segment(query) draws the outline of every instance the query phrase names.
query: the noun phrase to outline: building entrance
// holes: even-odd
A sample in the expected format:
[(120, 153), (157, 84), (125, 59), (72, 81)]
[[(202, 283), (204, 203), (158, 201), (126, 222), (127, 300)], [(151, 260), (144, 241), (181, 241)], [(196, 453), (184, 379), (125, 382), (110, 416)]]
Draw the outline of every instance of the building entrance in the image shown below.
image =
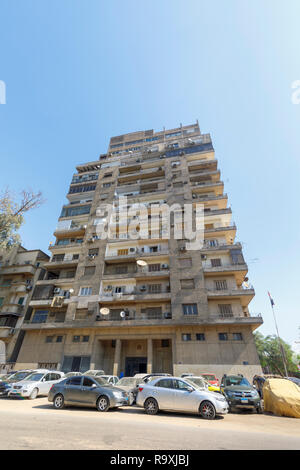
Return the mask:
[(146, 373), (147, 371), (147, 357), (126, 357), (125, 362), (125, 375), (128, 376), (133, 376), (138, 373)]

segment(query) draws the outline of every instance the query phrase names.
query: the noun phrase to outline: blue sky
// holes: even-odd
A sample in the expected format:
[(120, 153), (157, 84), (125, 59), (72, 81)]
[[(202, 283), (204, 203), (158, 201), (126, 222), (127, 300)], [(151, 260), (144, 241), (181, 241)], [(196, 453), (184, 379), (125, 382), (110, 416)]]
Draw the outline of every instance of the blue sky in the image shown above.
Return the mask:
[(0, 105), (0, 187), (8, 187), (17, 193), (23, 188), (41, 189), (47, 202), (28, 216), (21, 232), (24, 246), (29, 249), (40, 248), (47, 251), (76, 164), (97, 159), (106, 150), (109, 137), (137, 130), (170, 128), (199, 121), (201, 131), (211, 133), (225, 186), (238, 228), (237, 239), (243, 242), (245, 256), (249, 265), (249, 279), (256, 289), (256, 296), (250, 305), (250, 311), (263, 313), (265, 324), (258, 330), (265, 334), (273, 334), (275, 329), (267, 293), (269, 289), (275, 301), (280, 333), (290, 343), (298, 337), (300, 295), (299, 276), (299, 205), (300, 105), (291, 104), (292, 82), (300, 79), (299, 28), (300, 4), (298, 0), (214, 0), (153, 0), (149, 2), (132, 0), (21, 0), (1, 0), (0, 57), (0, 79), (7, 84), (7, 105)]

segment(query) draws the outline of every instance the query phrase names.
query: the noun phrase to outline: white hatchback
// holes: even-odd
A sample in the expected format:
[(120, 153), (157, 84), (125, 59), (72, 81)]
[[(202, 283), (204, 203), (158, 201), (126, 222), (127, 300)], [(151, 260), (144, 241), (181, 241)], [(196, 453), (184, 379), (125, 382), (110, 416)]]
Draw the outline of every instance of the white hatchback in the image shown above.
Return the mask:
[(16, 383), (11, 384), (11, 389), (8, 394), (8, 396), (13, 397), (26, 397), (30, 399), (34, 399), (38, 396), (48, 396), (51, 387), (65, 378), (65, 373), (58, 371), (51, 371), (44, 369), (39, 369), (35, 371), (24, 380)]

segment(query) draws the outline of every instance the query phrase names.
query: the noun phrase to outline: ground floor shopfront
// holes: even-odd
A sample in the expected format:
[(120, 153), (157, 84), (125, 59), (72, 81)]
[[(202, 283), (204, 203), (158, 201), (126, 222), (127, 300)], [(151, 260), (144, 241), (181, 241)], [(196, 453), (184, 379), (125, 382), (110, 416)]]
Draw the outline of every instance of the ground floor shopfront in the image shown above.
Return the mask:
[(251, 379), (255, 373), (261, 373), (261, 368), (253, 338), (252, 329), (250, 325), (204, 326), (185, 326), (161, 326), (144, 328), (140, 327), (104, 328), (65, 329), (63, 328), (27, 329), (16, 365), (16, 369), (43, 367), (60, 369), (66, 372), (71, 371), (79, 371), (83, 372), (89, 369), (99, 369), (104, 370), (106, 374), (132, 376), (137, 373), (156, 373), (163, 372), (177, 375), (188, 372), (196, 374), (207, 372), (214, 372), (219, 378), (225, 373), (242, 373)]

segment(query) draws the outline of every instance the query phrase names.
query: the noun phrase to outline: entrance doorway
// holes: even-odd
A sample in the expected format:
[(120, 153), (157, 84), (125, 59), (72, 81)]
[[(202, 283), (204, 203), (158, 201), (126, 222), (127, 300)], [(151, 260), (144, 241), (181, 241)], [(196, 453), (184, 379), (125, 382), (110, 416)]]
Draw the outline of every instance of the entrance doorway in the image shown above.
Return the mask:
[(67, 372), (73, 371), (80, 372), (86, 372), (90, 367), (90, 356), (64, 356), (63, 364), (61, 370), (66, 373)]
[(133, 376), (138, 373), (146, 373), (147, 371), (147, 357), (126, 357), (125, 362), (125, 375), (128, 376)]

